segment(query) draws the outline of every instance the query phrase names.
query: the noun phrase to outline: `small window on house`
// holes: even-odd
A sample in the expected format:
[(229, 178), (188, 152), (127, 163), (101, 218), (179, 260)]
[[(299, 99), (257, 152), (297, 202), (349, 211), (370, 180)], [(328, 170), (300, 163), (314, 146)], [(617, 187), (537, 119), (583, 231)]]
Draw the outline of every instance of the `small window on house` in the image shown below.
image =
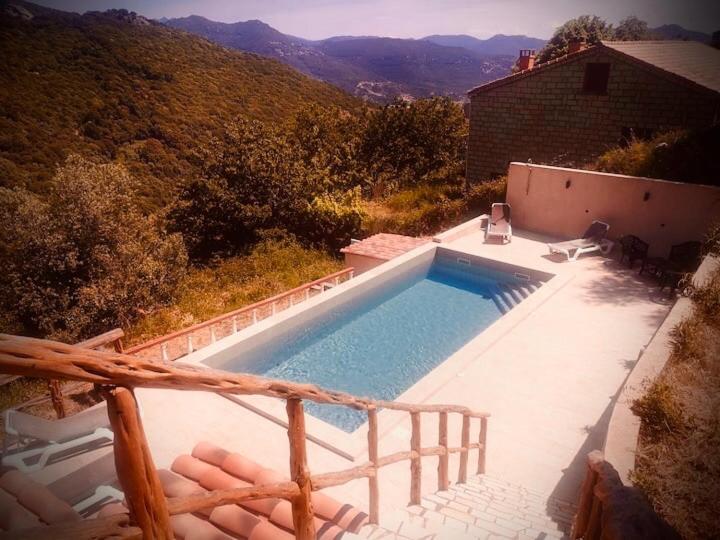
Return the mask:
[(583, 90), (585, 93), (602, 95), (607, 93), (607, 89), (609, 77), (610, 67), (610, 63), (587, 63), (586, 66), (583, 86)]

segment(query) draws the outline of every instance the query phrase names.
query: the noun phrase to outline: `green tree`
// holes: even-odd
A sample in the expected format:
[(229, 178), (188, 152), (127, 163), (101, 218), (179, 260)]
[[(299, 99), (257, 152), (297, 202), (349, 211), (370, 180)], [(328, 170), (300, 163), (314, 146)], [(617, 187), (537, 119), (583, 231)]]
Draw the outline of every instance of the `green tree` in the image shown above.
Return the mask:
[(323, 108), (313, 105), (300, 110), (293, 120), (290, 132), (290, 137), (298, 156), (309, 170), (319, 173), (325, 183), (325, 188), (332, 190), (346, 190), (362, 184), (365, 177), (364, 165), (359, 161), (359, 151), (366, 122), (366, 115), (353, 115), (342, 109), (336, 108)]
[(583, 40), (589, 45), (593, 45), (604, 39), (613, 39), (613, 27), (604, 20), (597, 16), (591, 15), (583, 15), (573, 19), (569, 20), (557, 29), (552, 37), (545, 46), (538, 54), (537, 63), (542, 63), (568, 54), (569, 46), (570, 42), (577, 40)]
[(622, 20), (614, 30), (613, 32), (612, 39), (620, 41), (635, 41), (652, 39), (653, 35), (648, 28), (648, 24), (635, 16), (629, 16)]
[(166, 235), (155, 218), (142, 215), (137, 208), (132, 178), (122, 166), (95, 164), (72, 155), (55, 175), (49, 194), (45, 200), (23, 189), (0, 188), (0, 216), (3, 226), (0, 230), (0, 256), (4, 270), (0, 278), (0, 293), (3, 299), (4, 319), (17, 321), (26, 333), (72, 341), (119, 326), (125, 326), (140, 314), (171, 298), (175, 286), (186, 270), (187, 259), (180, 235)]
[[(336, 205), (343, 200), (344, 181), (337, 186), (338, 175), (331, 172), (332, 164), (315, 145), (320, 143), (305, 138), (305, 146), (301, 148), (296, 139), (281, 130), (269, 128), (260, 123), (238, 119), (228, 127), (222, 137), (216, 138), (203, 150), (204, 174), (185, 189), (169, 213), (172, 229), (182, 233), (192, 257), (203, 259), (215, 254), (237, 252), (257, 241), (265, 229), (284, 229), (311, 243), (337, 247), (334, 239), (340, 237), (349, 240), (348, 224), (353, 222), (346, 213), (359, 211), (353, 205), (335, 213), (338, 221), (333, 221), (327, 205), (317, 202), (332, 199)], [(316, 220), (323, 223), (320, 229)], [(317, 233), (324, 229), (324, 236)]]
[(371, 112), (363, 137), (361, 149), (361, 159), (367, 170), (375, 195), (381, 195), (389, 189), (412, 186), (435, 181), (446, 181), (463, 175), (468, 128), (468, 124), (461, 107), (447, 98), (433, 98), (410, 103), (399, 101)]

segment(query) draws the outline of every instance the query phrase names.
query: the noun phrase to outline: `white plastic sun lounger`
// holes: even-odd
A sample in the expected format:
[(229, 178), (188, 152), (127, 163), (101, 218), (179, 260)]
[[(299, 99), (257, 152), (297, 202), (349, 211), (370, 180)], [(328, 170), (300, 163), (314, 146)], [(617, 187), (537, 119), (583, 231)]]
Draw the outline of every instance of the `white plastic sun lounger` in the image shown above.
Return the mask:
[(609, 225), (603, 222), (595, 220), (590, 226), (581, 238), (566, 241), (557, 243), (547, 243), (550, 253), (557, 253), (565, 255), (569, 261), (576, 261), (578, 257), (582, 254), (598, 251), (604, 254), (609, 253), (613, 246), (613, 242), (605, 238), (609, 229)]
[(509, 243), (512, 238), (511, 216), (510, 218), (511, 209), (510, 205), (506, 203), (493, 203), (491, 209), (491, 214), (488, 223), (485, 236), (486, 240), (490, 237), (500, 237), (504, 243), (506, 239)]
[[(6, 410), (4, 416), (6, 436), (2, 464), (16, 468), (22, 472), (32, 472), (42, 469), (53, 455), (91, 444), (105, 439), (109, 441), (113, 441), (113, 433), (110, 428), (106, 402), (102, 402), (75, 415), (57, 420), (47, 420), (12, 409)], [(21, 443), (30, 442), (47, 443), (38, 447), (10, 454), (7, 453), (9, 435)]]
[(47, 486), (49, 491), (72, 506), (77, 513), (83, 514), (96, 508), (101, 503), (108, 500), (123, 501), (124, 493), (119, 489), (114, 487), (117, 483), (117, 476), (114, 459), (114, 454), (111, 450), (101, 457), (83, 466), (79, 469), (67, 475), (60, 478)]

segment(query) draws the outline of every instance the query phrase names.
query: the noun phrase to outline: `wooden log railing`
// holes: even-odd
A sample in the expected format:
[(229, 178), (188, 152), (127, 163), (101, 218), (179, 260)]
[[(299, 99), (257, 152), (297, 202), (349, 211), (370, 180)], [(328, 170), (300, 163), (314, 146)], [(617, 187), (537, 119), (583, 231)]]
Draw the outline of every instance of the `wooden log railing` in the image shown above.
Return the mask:
[[(283, 498), (291, 502), (296, 537), (305, 540), (315, 538), (311, 492), (367, 477), (369, 489), (369, 521), (378, 524), (380, 498), (378, 476), (381, 468), (403, 461), (410, 461), (410, 504), (419, 504), (421, 495), (422, 457), (438, 457), (438, 490), (448, 489), (448, 463), (450, 454), (459, 453), (458, 484), (467, 480), (469, 451), (478, 450), (478, 473), (484, 472), (486, 451), (488, 414), (457, 405), (411, 404), (361, 398), (344, 393), (322, 389), (314, 385), (293, 383), (250, 375), (195, 368), (191, 366), (155, 362), (125, 354), (100, 351), (49, 341), (0, 334), (0, 373), (80, 381), (100, 385), (107, 400), (111, 424), (116, 434), (114, 441), (116, 467), (130, 513), (129, 528), (141, 529), (143, 539), (172, 538), (169, 516), (195, 512), (222, 505), (267, 498)], [(164, 497), (146, 440), (134, 395), (133, 388), (150, 388), (204, 391), (221, 394), (260, 395), (284, 399), (287, 403), (291, 481), (272, 484), (214, 491), (169, 499)], [(368, 460), (365, 464), (341, 471), (312, 475), (307, 467), (305, 423), (302, 400), (349, 407), (367, 412), (368, 418)], [(409, 413), (412, 428), (409, 450), (380, 457), (378, 449), (378, 411), (382, 408)], [(423, 448), (421, 444), (421, 416), (436, 413), (439, 420), (438, 445)], [(118, 521), (87, 520), (86, 525), (95, 538), (118, 537)], [(451, 413), (463, 416), (460, 447), (448, 446), (448, 417)], [(27, 531), (26, 538), (40, 538), (52, 532), (56, 538), (66, 538), (58, 530), (45, 528)], [(470, 443), (470, 424), (473, 419), (480, 419), (478, 442)], [(106, 537), (98, 533), (101, 523), (107, 523)], [(85, 537), (75, 529), (72, 539)]]
[(640, 489), (623, 484), (619, 474), (612, 464), (605, 460), (602, 452), (595, 450), (588, 454), (586, 475), (580, 491), (577, 512), (572, 526), (571, 539), (598, 540), (620, 540), (630, 538), (641, 540), (680, 540), (680, 535), (664, 520), (656, 513)]
[[(29, 406), (45, 402), (49, 398), (51, 402), (57, 418), (64, 418), (66, 415), (64, 404), (63, 393), (60, 381), (51, 378), (48, 382), (49, 395), (36, 398), (22, 404), (17, 407), (19, 409)], [(91, 349), (95, 349), (112, 345), (115, 351), (121, 353), (123, 352), (122, 338), (124, 337), (123, 329), (117, 328), (78, 343), (77, 346)]]
[(128, 348), (126, 352), (134, 355), (142, 352), (144, 357), (153, 348), (153, 357), (165, 361), (171, 361), (191, 353), (221, 338), (238, 332), (243, 328), (254, 324), (278, 312), (308, 299), (318, 292), (337, 285), (352, 278), (355, 270), (349, 267), (263, 300), (223, 314), (208, 320)]

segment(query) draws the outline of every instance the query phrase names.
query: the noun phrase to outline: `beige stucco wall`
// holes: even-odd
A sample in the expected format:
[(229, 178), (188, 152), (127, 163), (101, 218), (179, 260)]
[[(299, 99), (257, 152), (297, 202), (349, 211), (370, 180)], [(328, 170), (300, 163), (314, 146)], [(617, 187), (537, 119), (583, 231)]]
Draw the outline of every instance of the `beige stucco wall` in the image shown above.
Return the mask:
[[(690, 240), (702, 240), (709, 224), (720, 219), (720, 188), (653, 179), (511, 162), (508, 172), (507, 202), (512, 206), (512, 227), (563, 238), (571, 238), (580, 236), (595, 218), (610, 224), (610, 238), (618, 238), (626, 234), (634, 234), (650, 244), (650, 255), (666, 256), (671, 245)], [(643, 201), (645, 193), (649, 193), (649, 200)], [(565, 187), (569, 179), (570, 187)]]
[(368, 256), (349, 253), (344, 253), (345, 267), (352, 267), (354, 270), (354, 275), (359, 275), (386, 262), (386, 260), (374, 258)]

